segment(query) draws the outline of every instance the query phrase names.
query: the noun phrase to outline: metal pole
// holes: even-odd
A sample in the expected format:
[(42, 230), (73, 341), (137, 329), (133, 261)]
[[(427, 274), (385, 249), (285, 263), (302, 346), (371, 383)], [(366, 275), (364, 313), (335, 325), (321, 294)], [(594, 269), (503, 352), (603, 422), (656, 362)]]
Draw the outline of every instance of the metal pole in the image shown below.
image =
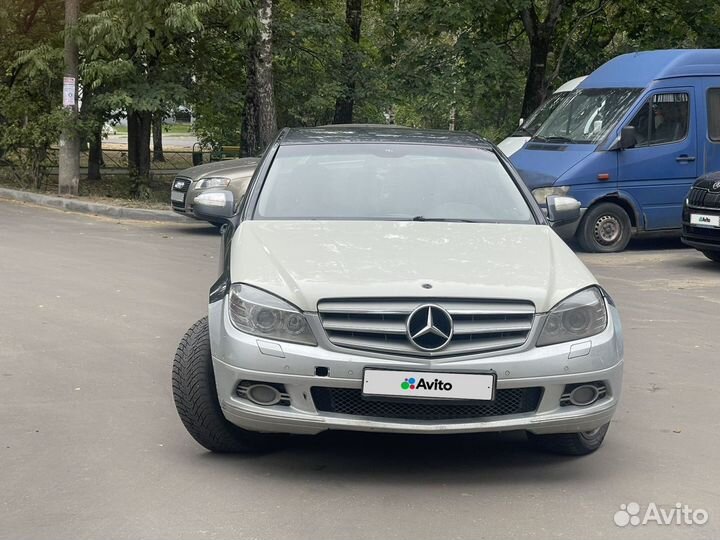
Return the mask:
[(64, 74), (63, 87), (63, 105), (70, 113), (70, 122), (62, 131), (60, 139), (58, 190), (59, 194), (66, 194), (77, 195), (79, 182), (79, 138), (76, 127), (78, 108), (77, 90), (78, 68), (78, 48), (75, 32), (79, 14), (79, 0), (65, 0)]

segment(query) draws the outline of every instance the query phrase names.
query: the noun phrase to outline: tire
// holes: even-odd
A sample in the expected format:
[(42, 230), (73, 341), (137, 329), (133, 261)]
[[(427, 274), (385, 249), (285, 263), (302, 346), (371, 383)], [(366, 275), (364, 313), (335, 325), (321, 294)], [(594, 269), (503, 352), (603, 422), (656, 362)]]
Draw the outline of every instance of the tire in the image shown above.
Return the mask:
[(609, 422), (599, 428), (590, 432), (554, 434), (546, 435), (539, 435), (528, 433), (528, 438), (532, 445), (541, 451), (563, 455), (580, 456), (589, 454), (595, 452), (602, 444), (609, 427)]
[(213, 452), (227, 453), (238, 452), (256, 452), (270, 449), (277, 439), (276, 435), (256, 433), (239, 428), (226, 420), (222, 413), (217, 394), (211, 356), (207, 316), (197, 322), (189, 329), (180, 342), (173, 362), (172, 381), (173, 395), (176, 408), (182, 422), (189, 433), (200, 445)]
[(720, 252), (714, 251), (703, 251), (702, 253), (709, 259), (712, 261), (720, 263)]
[(577, 240), (583, 250), (588, 252), (601, 253), (619, 252), (624, 250), (629, 242), (632, 232), (630, 219), (626, 211), (621, 207), (613, 203), (603, 202), (591, 207), (584, 216), (576, 234)]

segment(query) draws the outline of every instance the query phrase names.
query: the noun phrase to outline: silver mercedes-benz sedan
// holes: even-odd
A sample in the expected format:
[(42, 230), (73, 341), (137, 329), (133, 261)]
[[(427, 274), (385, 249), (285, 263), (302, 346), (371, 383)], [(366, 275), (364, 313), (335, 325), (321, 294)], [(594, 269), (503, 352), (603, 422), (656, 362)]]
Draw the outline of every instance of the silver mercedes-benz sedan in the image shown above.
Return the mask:
[(257, 450), (274, 443), (280, 433), (315, 434), (329, 429), (429, 434), (521, 430), (541, 449), (575, 455), (591, 453), (601, 446), (621, 394), (623, 349), (620, 321), (614, 302), (552, 228), (578, 217), (576, 200), (549, 196), (546, 218), (506, 158), (492, 145), (472, 134), (377, 127), (343, 127), (284, 130), (266, 153), (240, 206), (233, 192), (220, 189), (198, 195), (194, 207), (205, 219), (226, 221), (224, 272), (210, 290), (209, 315), (196, 323), (182, 339), (174, 361), (173, 388), (177, 410), (187, 430), (204, 447), (219, 452)]

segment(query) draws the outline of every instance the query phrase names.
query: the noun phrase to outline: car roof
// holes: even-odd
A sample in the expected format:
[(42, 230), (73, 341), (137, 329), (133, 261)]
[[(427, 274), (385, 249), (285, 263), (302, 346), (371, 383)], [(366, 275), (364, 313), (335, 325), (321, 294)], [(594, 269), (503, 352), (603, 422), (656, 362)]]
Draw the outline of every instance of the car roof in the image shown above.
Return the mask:
[(687, 49), (683, 50), (662, 50), (646, 51), (620, 55), (605, 63), (588, 76), (579, 86), (579, 88), (645, 88), (652, 82), (656, 80), (696, 76), (720, 76), (720, 49)]
[(353, 125), (337, 125), (308, 128), (286, 128), (281, 134), (279, 141), (281, 145), (348, 143), (376, 143), (415, 144), (479, 147), (490, 150), (493, 146), (480, 136), (467, 132), (436, 130), (424, 130), (392, 125), (351, 124)]

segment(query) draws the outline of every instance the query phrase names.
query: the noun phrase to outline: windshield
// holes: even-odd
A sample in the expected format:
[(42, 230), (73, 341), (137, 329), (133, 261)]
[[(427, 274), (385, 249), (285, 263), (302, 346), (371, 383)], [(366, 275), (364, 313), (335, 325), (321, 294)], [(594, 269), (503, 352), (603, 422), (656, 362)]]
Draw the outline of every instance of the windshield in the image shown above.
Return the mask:
[(273, 161), (259, 196), (254, 218), (263, 219), (394, 220), (496, 222), (511, 223), (536, 223), (531, 210), (515, 183), (493, 152), (480, 148), (411, 144), (378, 144), (352, 143), (346, 144), (291, 145), (280, 147)]
[(533, 140), (544, 142), (574, 143), (585, 144), (598, 143), (619, 120), (640, 94), (640, 89), (614, 88), (610, 89), (584, 89), (574, 91), (563, 100), (549, 118), (536, 133)]
[(525, 122), (511, 135), (517, 137), (528, 136), (533, 136), (567, 95), (570, 92), (555, 93), (531, 114)]

